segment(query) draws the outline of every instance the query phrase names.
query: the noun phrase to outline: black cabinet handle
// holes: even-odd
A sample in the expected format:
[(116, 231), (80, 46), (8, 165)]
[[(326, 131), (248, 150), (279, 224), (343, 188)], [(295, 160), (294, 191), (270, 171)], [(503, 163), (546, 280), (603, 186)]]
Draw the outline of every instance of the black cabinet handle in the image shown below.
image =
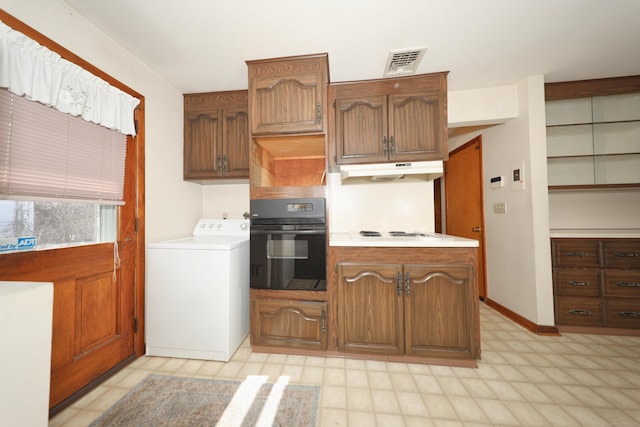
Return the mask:
[(616, 252), (615, 255), (617, 257), (640, 257), (640, 253), (632, 252)]
[(572, 286), (590, 286), (590, 282), (586, 281), (569, 281), (568, 283)]
[(576, 315), (585, 316), (589, 316), (593, 313), (589, 310), (579, 309), (574, 309), (569, 311), (569, 314)]
[(619, 281), (621, 282), (616, 282), (616, 285), (619, 287), (640, 287), (640, 283), (639, 282), (631, 281)]
[(411, 291), (410, 288), (410, 278), (409, 273), (405, 273), (405, 293), (408, 297), (409, 296)]
[(401, 273), (399, 272), (397, 273), (396, 274), (396, 290), (397, 296), (401, 296), (403, 291), (402, 286), (402, 280)]
[(618, 315), (622, 317), (640, 317), (640, 312), (619, 312)]
[(587, 252), (570, 252), (565, 254), (567, 255), (565, 256), (571, 257), (575, 257), (584, 258), (589, 256), (589, 253)]
[(316, 109), (316, 122), (319, 126), (321, 124), (322, 116), (322, 104), (319, 102), (317, 102)]

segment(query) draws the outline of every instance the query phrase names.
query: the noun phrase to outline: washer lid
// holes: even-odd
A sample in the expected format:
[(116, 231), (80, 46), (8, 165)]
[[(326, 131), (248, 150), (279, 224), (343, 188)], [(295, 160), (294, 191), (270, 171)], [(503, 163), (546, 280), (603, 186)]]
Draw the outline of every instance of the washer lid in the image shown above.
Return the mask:
[(175, 249), (198, 250), (228, 250), (249, 244), (249, 235), (245, 236), (218, 236), (214, 237), (208, 236), (195, 236), (159, 242), (149, 244), (149, 249)]

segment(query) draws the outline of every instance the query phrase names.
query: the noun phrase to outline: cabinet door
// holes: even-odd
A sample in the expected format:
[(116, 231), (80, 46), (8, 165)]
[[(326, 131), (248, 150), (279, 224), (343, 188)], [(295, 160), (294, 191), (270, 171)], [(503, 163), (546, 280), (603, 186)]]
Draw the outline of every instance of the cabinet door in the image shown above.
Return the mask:
[(404, 95), (389, 95), (389, 161), (434, 160), (444, 158), (444, 145), (441, 141), (444, 136), (439, 134), (441, 129), (438, 92), (428, 94)]
[(335, 105), (336, 115), (335, 121), (336, 155), (336, 164), (368, 163), (373, 162), (386, 162), (388, 158), (388, 151), (389, 147), (387, 121), (387, 96), (371, 96), (367, 97), (336, 99)]
[(219, 177), (222, 171), (222, 153), (220, 149), (221, 145), (222, 133), (221, 112), (217, 110), (194, 112), (185, 114), (184, 166), (184, 179), (214, 178)]
[(251, 345), (259, 345), (327, 350), (326, 302), (271, 299), (256, 298), (253, 302), (251, 317)]
[(449, 357), (474, 358), (479, 356), (476, 352), (477, 343), (472, 343), (473, 330), (475, 322), (473, 316), (473, 267), (468, 265), (438, 265), (434, 266), (414, 265), (405, 265), (404, 283), (405, 337), (405, 351), (407, 355), (436, 357), (440, 355)]
[(257, 61), (248, 61), (249, 73), (249, 100), (251, 119), (251, 134), (323, 132), (325, 127), (323, 118), (326, 96), (326, 85), (328, 81), (328, 64), (327, 55), (318, 55), (285, 59)]
[(400, 281), (401, 265), (338, 264), (338, 349), (345, 352), (385, 354), (402, 354), (404, 350), (403, 340), (402, 289)]
[(249, 178), (249, 156), (248, 112), (247, 108), (238, 108), (236, 109), (229, 109), (224, 111), (223, 136), (223, 155), (222, 168), (224, 176), (230, 178)]

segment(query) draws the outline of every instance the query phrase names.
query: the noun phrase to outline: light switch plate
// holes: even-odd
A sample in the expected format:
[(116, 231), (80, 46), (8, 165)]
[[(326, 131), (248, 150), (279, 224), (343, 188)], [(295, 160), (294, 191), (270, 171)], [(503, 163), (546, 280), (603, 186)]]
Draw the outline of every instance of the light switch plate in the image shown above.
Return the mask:
[(512, 169), (512, 173), (511, 190), (524, 190), (525, 186), (525, 175), (524, 162), (513, 166)]
[(506, 202), (496, 202), (498, 203), (494, 203), (494, 213), (497, 214), (506, 214)]

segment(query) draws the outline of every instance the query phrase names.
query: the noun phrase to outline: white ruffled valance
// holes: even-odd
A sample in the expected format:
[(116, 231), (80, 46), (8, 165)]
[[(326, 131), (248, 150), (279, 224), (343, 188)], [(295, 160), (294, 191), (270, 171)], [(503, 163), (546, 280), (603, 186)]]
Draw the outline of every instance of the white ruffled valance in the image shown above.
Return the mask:
[(13, 93), (55, 108), (62, 112), (81, 117), (86, 120), (125, 134), (135, 135), (134, 110), (140, 101), (136, 98), (116, 88), (77, 65), (67, 60), (19, 32), (0, 22), (0, 87), (4, 87)]

